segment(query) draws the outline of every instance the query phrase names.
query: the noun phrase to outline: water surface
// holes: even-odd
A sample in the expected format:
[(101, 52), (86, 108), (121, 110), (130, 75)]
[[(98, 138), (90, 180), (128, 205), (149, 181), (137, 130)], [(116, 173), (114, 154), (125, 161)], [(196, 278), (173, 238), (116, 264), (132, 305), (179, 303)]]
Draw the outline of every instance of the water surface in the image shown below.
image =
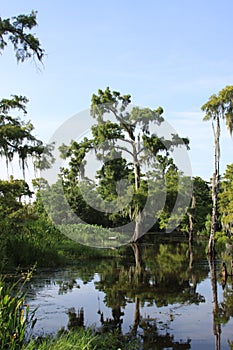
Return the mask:
[(28, 302), (32, 308), (38, 307), (37, 314), (37, 322), (34, 331), (35, 335), (53, 334), (62, 328), (69, 329), (79, 326), (92, 326), (101, 330), (110, 330), (118, 328), (123, 333), (133, 332), (138, 334), (143, 343), (143, 349), (226, 349), (230, 349), (229, 341), (233, 341), (233, 296), (231, 275), (225, 281), (219, 276), (222, 260), (226, 262), (228, 269), (230, 269), (231, 254), (225, 252), (219, 253), (217, 260), (211, 264), (206, 258), (205, 251), (206, 243), (197, 243), (192, 247), (177, 240), (162, 242), (156, 238), (153, 243), (143, 243), (139, 245), (132, 245), (121, 249), (121, 258), (103, 259), (81, 263), (76, 263), (68, 268), (49, 270), (37, 270), (33, 278), (28, 295)]

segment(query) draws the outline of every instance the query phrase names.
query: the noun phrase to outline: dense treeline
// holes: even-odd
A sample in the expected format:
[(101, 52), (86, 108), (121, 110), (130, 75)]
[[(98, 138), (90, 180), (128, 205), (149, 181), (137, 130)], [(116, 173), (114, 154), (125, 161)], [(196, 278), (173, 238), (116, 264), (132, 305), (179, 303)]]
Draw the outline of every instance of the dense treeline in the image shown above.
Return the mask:
[[(113, 215), (98, 211), (89, 206), (82, 196), (82, 192), (77, 183), (74, 187), (65, 185), (65, 196), (63, 188), (60, 180), (51, 186), (45, 185), (42, 192), (37, 192), (37, 198), (35, 204), (44, 209), (44, 204), (52, 219), (57, 225), (66, 224), (73, 224), (78, 223), (76, 216), (68, 216), (66, 210), (66, 198), (74, 212), (85, 222), (92, 225), (99, 225), (108, 228), (125, 224), (131, 219), (130, 215), (118, 213)], [(211, 191), (209, 183), (199, 177), (192, 178), (193, 190), (193, 195), (195, 198), (195, 208), (189, 207), (176, 230), (188, 234), (190, 229), (189, 215), (193, 210), (194, 224), (194, 233), (197, 235), (208, 235), (208, 223), (211, 212)], [(166, 200), (164, 208), (158, 212), (158, 219), (152, 227), (150, 231), (159, 232), (163, 232), (171, 218), (171, 213), (175, 203), (177, 195), (177, 188), (178, 184), (176, 171), (170, 171), (165, 176), (166, 182), (166, 186), (163, 185), (163, 189), (166, 193)], [(92, 191), (96, 193), (94, 198), (98, 198), (101, 186), (92, 186)], [(147, 195), (146, 190), (143, 195)]]
[[(213, 186), (199, 177), (192, 178), (186, 175), (176, 166), (171, 152), (176, 148), (189, 149), (189, 140), (173, 133), (167, 138), (157, 136), (156, 131), (151, 131), (151, 124), (158, 128), (164, 123), (162, 107), (155, 110), (135, 107), (130, 111), (126, 110), (131, 101), (130, 95), (123, 95), (108, 88), (104, 91), (100, 90), (92, 96), (91, 111), (93, 122), (90, 139), (85, 137), (81, 142), (72, 141), (70, 145), (61, 145), (59, 155), (68, 162), (67, 168), (60, 168), (59, 180), (50, 186), (46, 180), (41, 178), (33, 180), (34, 191), (25, 180), (14, 179), (0, 180), (0, 195), (1, 261), (8, 261), (8, 266), (29, 265), (35, 262), (42, 266), (66, 263), (73, 257), (84, 258), (82, 252), (98, 256), (104, 254), (87, 248), (84, 250), (71, 240), (88, 245), (107, 247), (115, 244), (108, 241), (110, 234), (106, 229), (113, 228), (118, 234), (118, 245), (138, 240), (145, 229), (145, 224), (149, 219), (152, 223), (146, 231), (164, 231), (168, 228), (185, 233), (192, 240), (198, 236), (208, 236), (213, 228), (213, 219), (211, 215), (213, 195)], [(53, 145), (45, 145), (33, 135), (33, 125), (24, 121), (15, 112), (26, 114), (26, 97), (14, 96), (10, 99), (2, 99), (0, 103), (1, 120), (0, 129), (0, 146), (2, 161), (8, 165), (16, 155), (19, 159), (25, 176), (27, 161), (34, 160), (34, 166), (45, 169), (51, 166), (53, 161)], [(229, 165), (222, 179), (218, 178), (218, 210), (215, 231), (219, 232), (217, 237), (231, 238), (233, 214), (232, 201), (232, 165)], [(89, 179), (85, 173), (85, 156), (92, 152), (102, 165), (96, 169), (95, 179)], [(126, 239), (120, 236), (127, 224), (133, 222), (132, 230)], [(95, 225), (91, 232), (83, 223)], [(113, 122), (108, 119), (109, 112), (117, 119)], [(98, 243), (98, 237), (104, 244)], [(178, 204), (176, 211), (173, 209)]]
[[(30, 201), (33, 193), (28, 184), (23, 180), (18, 180), (11, 177), (10, 180), (0, 180), (1, 232), (1, 261), (7, 260), (10, 265), (30, 265), (36, 261), (40, 266), (54, 265), (69, 262), (72, 257), (84, 258), (83, 248), (59, 232), (59, 225), (74, 225), (73, 217), (67, 219), (66, 212), (61, 204), (65, 197), (59, 192), (61, 187), (58, 182), (50, 186), (40, 179), (34, 180), (34, 188), (36, 192), (36, 198)], [(192, 178), (193, 190), (189, 208), (176, 229), (189, 235), (191, 221), (193, 225), (192, 229), (194, 237), (201, 236), (208, 237), (211, 225), (211, 185), (199, 177)], [(123, 224), (129, 220), (131, 216), (116, 214), (118, 215), (105, 215), (90, 207), (82, 197), (78, 184), (69, 187), (66, 182), (67, 190), (66, 195), (71, 207), (85, 222), (107, 228)], [(219, 198), (218, 233), (217, 237), (232, 237), (232, 224), (233, 210), (232, 206), (233, 186), (233, 166), (229, 164), (221, 182)], [(166, 174), (166, 185), (164, 189), (167, 194), (165, 206), (159, 213), (157, 221), (150, 230), (157, 231), (164, 231), (172, 211), (177, 194), (177, 170), (173, 166)], [(108, 164), (110, 170), (104, 179), (109, 194), (109, 187), (113, 181), (115, 168)], [(86, 248), (85, 252), (89, 257), (92, 253), (97, 256), (102, 255), (107, 252), (96, 251)], [(99, 194), (105, 188), (101, 178), (100, 185), (93, 189)], [(88, 227), (82, 226), (82, 232), (86, 230), (88, 236)], [(144, 192), (143, 196), (147, 194), (145, 184), (143, 188)], [(47, 216), (48, 206), (51, 218)], [(129, 170), (128, 175), (132, 175)]]
[[(81, 257), (83, 250), (88, 255), (87, 251), (60, 233), (58, 225), (67, 225), (66, 232), (74, 240), (74, 225), (79, 224), (77, 231), (88, 236), (90, 229), (79, 222), (95, 225), (94, 235), (103, 237), (108, 232), (102, 228), (130, 227), (132, 237), (128, 240), (137, 241), (147, 230), (164, 231), (168, 228), (178, 230), (187, 233), (192, 241), (196, 235), (209, 235), (213, 238), (215, 231), (222, 231), (222, 236), (232, 237), (232, 165), (229, 165), (221, 182), (219, 171), (219, 154), (220, 118), (225, 119), (228, 129), (232, 132), (232, 87), (229, 86), (212, 96), (202, 108), (205, 113), (205, 120), (211, 119), (216, 122), (215, 139), (215, 165), (212, 186), (198, 176), (192, 179), (177, 167), (172, 156), (173, 149), (189, 150), (189, 140), (173, 133), (165, 137), (159, 137), (156, 130), (164, 123), (163, 108), (152, 109), (135, 107), (130, 110), (131, 97), (109, 89), (101, 90), (92, 96), (90, 112), (93, 119), (90, 138), (84, 137), (81, 142), (72, 141), (70, 145), (61, 145), (60, 150), (61, 157), (69, 162), (67, 168), (62, 168), (57, 182), (49, 186), (43, 178), (33, 180), (34, 190), (26, 181), (12, 178), (0, 181), (0, 211), (1, 261), (10, 265), (30, 265), (36, 261), (40, 265), (65, 263), (75, 254)], [(25, 121), (28, 99), (24, 96), (13, 95), (9, 98), (2, 98), (0, 102), (0, 152), (1, 160), (7, 168), (14, 158), (18, 158), (25, 179), (26, 166), (29, 161), (41, 169), (49, 168), (53, 161), (53, 145), (45, 145), (34, 136), (34, 128), (31, 122)], [(38, 38), (30, 32), (37, 25), (36, 12), (32, 11), (30, 15), (20, 15), (12, 18), (0, 19), (0, 50), (3, 51), (8, 44), (12, 44), (18, 62), (22, 62), (31, 57), (41, 63), (44, 55), (44, 51)], [(88, 179), (85, 173), (85, 158), (91, 151), (102, 164), (96, 171), (95, 179)], [(116, 120), (109, 119), (109, 113), (114, 116)], [(126, 225), (134, 221), (133, 227)], [(147, 227), (148, 220), (153, 223)]]
[[(102, 256), (108, 252), (81, 247), (59, 232), (59, 225), (64, 225), (68, 231), (69, 226), (73, 226), (76, 224), (68, 219), (68, 225), (67, 222), (66, 211), (62, 210), (62, 197), (64, 199), (58, 191), (60, 187), (55, 184), (51, 186), (46, 185), (43, 190), (37, 188), (36, 199), (30, 202), (28, 199), (32, 196), (32, 192), (24, 180), (15, 180), (12, 178), (8, 181), (4, 180), (0, 181), (1, 231), (1, 261), (7, 260), (9, 265), (30, 265), (37, 261), (38, 265), (44, 266), (68, 263), (73, 258), (83, 259), (85, 255), (90, 256)], [(208, 222), (210, 221), (211, 205), (210, 189), (207, 182), (198, 177), (193, 179), (196, 202), (195, 207), (194, 222), (194, 234), (199, 235), (208, 235)], [(78, 202), (79, 214), (87, 222), (91, 219), (90, 224), (101, 224), (99, 234), (108, 235), (101, 227), (108, 227), (114, 223), (113, 217), (110, 221), (105, 215), (105, 220), (101, 221), (97, 211), (94, 217), (93, 209), (89, 209), (84, 201)], [(171, 207), (168, 202), (167, 206), (163, 209), (158, 220), (152, 229), (158, 231), (163, 231), (169, 216), (169, 211)], [(188, 234), (189, 230), (189, 210), (181, 222), (178, 229)], [(44, 190), (46, 194), (46, 208), (51, 198), (50, 212), (53, 222), (48, 216), (44, 208), (44, 200), (41, 194)], [(176, 196), (176, 189), (171, 186), (167, 189), (171, 198)], [(85, 231), (87, 235), (90, 230), (88, 226), (81, 225), (81, 232)], [(116, 223), (119, 224), (121, 219), (118, 215)], [(226, 225), (226, 215), (224, 214), (224, 225)], [(91, 246), (90, 241), (86, 243)], [(98, 220), (94, 221), (96, 216)]]

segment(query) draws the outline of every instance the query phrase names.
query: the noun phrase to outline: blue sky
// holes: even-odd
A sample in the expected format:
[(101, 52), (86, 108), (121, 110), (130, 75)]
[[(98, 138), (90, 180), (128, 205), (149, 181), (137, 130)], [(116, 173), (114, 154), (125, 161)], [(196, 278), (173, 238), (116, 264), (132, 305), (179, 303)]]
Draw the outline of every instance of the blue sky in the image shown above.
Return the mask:
[[(156, 108), (161, 105), (165, 112), (164, 116), (180, 135), (190, 139), (190, 157), (194, 176), (198, 175), (207, 180), (211, 177), (213, 166), (213, 137), (210, 123), (201, 121), (203, 116), (200, 108), (212, 94), (217, 92), (227, 85), (233, 85), (233, 27), (232, 22), (233, 4), (232, 0), (217, 1), (213, 0), (166, 0), (162, 1), (152, 0), (139, 1), (127, 0), (110, 1), (104, 0), (77, 0), (55, 1), (9, 0), (1, 3), (0, 14), (3, 18), (29, 12), (33, 9), (38, 11), (38, 27), (33, 30), (39, 38), (46, 53), (43, 66), (36, 67), (32, 60), (18, 65), (10, 47), (6, 49), (0, 59), (0, 72), (1, 78), (0, 97), (8, 97), (12, 94), (21, 94), (29, 97), (28, 117), (33, 123), (38, 137), (47, 141), (57, 128), (71, 116), (89, 107), (92, 94), (108, 86), (125, 94), (130, 92), (133, 104), (145, 107)], [(222, 172), (227, 164), (233, 163), (232, 151), (233, 141), (222, 126)]]

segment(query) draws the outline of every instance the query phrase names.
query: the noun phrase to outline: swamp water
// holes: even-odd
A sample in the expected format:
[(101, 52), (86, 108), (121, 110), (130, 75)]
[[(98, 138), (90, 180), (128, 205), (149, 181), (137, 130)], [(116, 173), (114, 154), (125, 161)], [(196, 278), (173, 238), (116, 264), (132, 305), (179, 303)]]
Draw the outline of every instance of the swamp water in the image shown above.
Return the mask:
[(75, 264), (67, 268), (50, 270), (37, 270), (34, 274), (27, 296), (27, 301), (32, 309), (39, 307), (36, 314), (37, 320), (33, 335), (55, 334), (62, 328), (69, 329), (84, 325), (107, 330), (118, 329), (125, 334), (131, 332), (137, 333), (142, 342), (142, 349), (146, 350), (151, 349), (230, 349), (229, 342), (233, 341), (233, 288), (231, 275), (225, 280), (219, 275), (222, 261), (226, 262), (229, 272), (232, 258), (231, 252), (223, 251), (218, 254), (218, 260), (212, 263), (207, 262), (205, 251), (206, 243), (195, 243), (192, 247), (187, 243), (176, 240), (163, 242), (154, 237), (155, 243), (144, 243), (125, 247), (120, 249), (121, 257), (117, 258), (102, 259)]

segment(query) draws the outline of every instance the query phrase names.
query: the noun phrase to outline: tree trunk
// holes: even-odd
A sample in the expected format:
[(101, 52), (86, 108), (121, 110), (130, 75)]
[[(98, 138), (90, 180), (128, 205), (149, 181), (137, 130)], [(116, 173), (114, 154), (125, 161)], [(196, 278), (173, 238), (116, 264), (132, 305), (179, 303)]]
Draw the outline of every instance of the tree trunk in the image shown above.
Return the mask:
[(213, 125), (214, 139), (214, 169), (212, 181), (212, 199), (213, 205), (212, 210), (211, 231), (209, 239), (208, 250), (209, 255), (213, 258), (214, 254), (214, 241), (215, 235), (217, 228), (217, 210), (218, 202), (219, 180), (219, 171), (220, 149), (219, 141), (220, 135), (220, 128), (219, 117), (217, 117), (216, 120), (216, 133)]
[(134, 170), (135, 186), (135, 191), (139, 191), (138, 190), (140, 187), (140, 167), (137, 155), (138, 151), (140, 146), (138, 144), (138, 148), (135, 142), (134, 141), (132, 145), (133, 149), (133, 154)]
[(141, 218), (141, 214), (139, 211), (135, 219), (135, 226), (133, 235), (130, 242), (132, 243), (136, 243), (140, 237), (141, 235), (141, 223), (142, 219)]
[(195, 194), (193, 192), (192, 198), (191, 207), (188, 214), (189, 218), (189, 243), (192, 244), (193, 242), (194, 226), (194, 216), (195, 212), (196, 202)]
[[(132, 144), (133, 150), (134, 171), (135, 192), (137, 192), (139, 190), (140, 186), (140, 167), (137, 155), (137, 152), (139, 151), (140, 143), (138, 139), (138, 147), (137, 147), (135, 143)], [(141, 233), (141, 223), (142, 219), (140, 211), (138, 210), (136, 214), (135, 221), (135, 226), (134, 233), (131, 239), (131, 242), (137, 242), (140, 237)]]

